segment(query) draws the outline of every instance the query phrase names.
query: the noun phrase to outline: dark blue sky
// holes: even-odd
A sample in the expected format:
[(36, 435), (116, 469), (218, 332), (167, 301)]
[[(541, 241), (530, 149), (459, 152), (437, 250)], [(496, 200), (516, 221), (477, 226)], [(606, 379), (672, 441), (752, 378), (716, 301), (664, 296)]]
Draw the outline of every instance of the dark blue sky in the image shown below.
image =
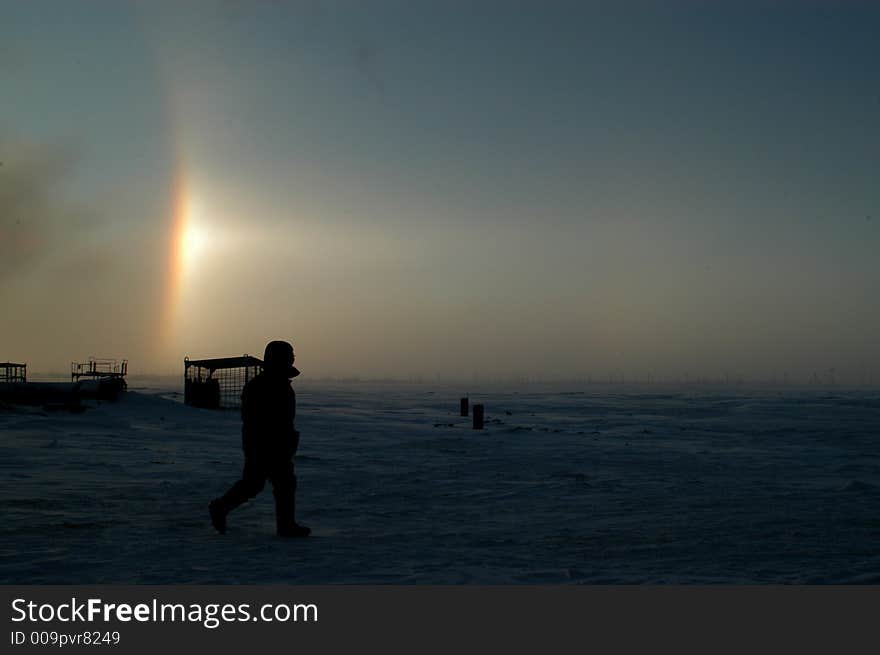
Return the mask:
[[(215, 2), (211, 3), (3, 2), (0, 29), (0, 162), (1, 219), (0, 299), (24, 306), (17, 319), (0, 319), (12, 349), (0, 357), (29, 358), (41, 368), (104, 348), (141, 360), (145, 369), (172, 370), (181, 356), (258, 350), (266, 338), (290, 334), (318, 374), (568, 377), (578, 375), (809, 375), (832, 367), (856, 380), (880, 367), (878, 288), (880, 105), (880, 4), (827, 2), (721, 3), (403, 2)], [(39, 345), (48, 327), (93, 300), (129, 307), (122, 330), (86, 322), (49, 353)], [(169, 232), (174, 230), (174, 189), (188, 198), (186, 262), (176, 268), (174, 316), (166, 316)], [(157, 343), (155, 315), (171, 321), (172, 339)]]

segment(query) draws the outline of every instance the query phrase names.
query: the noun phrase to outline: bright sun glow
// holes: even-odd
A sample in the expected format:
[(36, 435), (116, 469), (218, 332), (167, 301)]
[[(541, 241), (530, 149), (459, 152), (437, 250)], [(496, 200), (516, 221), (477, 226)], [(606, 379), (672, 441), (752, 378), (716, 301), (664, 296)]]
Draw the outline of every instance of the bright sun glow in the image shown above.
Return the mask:
[(194, 222), (189, 222), (184, 230), (182, 250), (187, 268), (191, 268), (194, 263), (205, 246), (207, 239), (207, 233), (202, 226)]
[(199, 257), (205, 249), (208, 239), (208, 232), (201, 220), (199, 206), (194, 200), (190, 199), (186, 213), (185, 223), (182, 230), (180, 252), (182, 268), (186, 273), (191, 273), (198, 261)]

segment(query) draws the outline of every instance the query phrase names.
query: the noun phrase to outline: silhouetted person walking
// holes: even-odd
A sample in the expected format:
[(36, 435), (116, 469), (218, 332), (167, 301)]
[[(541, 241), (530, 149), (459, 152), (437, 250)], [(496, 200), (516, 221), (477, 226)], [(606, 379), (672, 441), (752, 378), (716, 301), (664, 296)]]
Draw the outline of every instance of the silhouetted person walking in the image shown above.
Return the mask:
[(289, 380), (300, 373), (293, 365), (294, 353), (292, 345), (283, 341), (271, 341), (265, 348), (262, 373), (246, 384), (241, 395), (242, 443), (245, 459), (242, 477), (223, 496), (212, 501), (208, 506), (212, 523), (220, 533), (226, 533), (226, 514), (262, 491), (267, 479), (272, 483), (276, 509), (277, 535), (288, 537), (304, 537), (310, 535), (310, 529), (295, 522), (295, 502), (296, 480), (294, 472), (293, 458), (298, 446), (299, 434), (294, 425), (296, 406), (295, 394)]

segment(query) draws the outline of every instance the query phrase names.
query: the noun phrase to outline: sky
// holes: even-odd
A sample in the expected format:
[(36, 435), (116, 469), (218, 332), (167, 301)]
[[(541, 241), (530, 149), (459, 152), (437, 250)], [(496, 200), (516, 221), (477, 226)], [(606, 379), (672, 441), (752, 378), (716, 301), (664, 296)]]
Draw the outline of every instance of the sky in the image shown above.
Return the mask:
[(732, 377), (880, 381), (880, 165), (880, 4), (865, 2), (389, 2), (147, 2), (0, 0), (0, 359), (27, 362), (31, 371), (62, 371), (89, 356), (128, 358), (132, 373), (180, 373), (183, 358), (258, 354), (271, 338), (293, 341), (299, 368), (309, 377), (530, 379)]

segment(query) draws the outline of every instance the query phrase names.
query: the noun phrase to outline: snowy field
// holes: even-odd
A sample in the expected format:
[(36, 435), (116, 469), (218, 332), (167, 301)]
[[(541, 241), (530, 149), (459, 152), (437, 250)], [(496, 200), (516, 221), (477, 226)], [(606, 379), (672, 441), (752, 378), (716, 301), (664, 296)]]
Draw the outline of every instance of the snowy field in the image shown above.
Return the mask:
[(230, 532), (221, 537), (209, 525), (206, 504), (237, 478), (242, 462), (238, 412), (215, 412), (184, 407), (175, 394), (141, 387), (115, 404), (100, 404), (81, 414), (47, 413), (37, 409), (0, 409), (0, 583), (880, 583), (880, 394), (875, 392), (622, 389), (590, 387), (567, 393), (529, 388), (471, 392), (472, 402), (486, 403), (487, 427), (476, 433), (458, 414), (459, 390), (435, 385), (297, 384), (301, 441), (298, 462), (300, 520), (315, 530), (307, 541), (275, 538), (271, 489), (230, 515)]

